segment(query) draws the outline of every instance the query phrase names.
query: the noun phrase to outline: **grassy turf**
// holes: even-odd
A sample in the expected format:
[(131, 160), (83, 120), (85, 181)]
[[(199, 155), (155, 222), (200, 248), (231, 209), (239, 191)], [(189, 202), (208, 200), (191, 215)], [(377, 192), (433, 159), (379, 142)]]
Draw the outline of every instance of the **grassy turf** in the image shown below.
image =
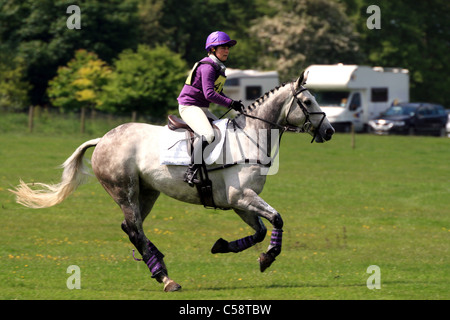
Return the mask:
[[(270, 236), (261, 244), (239, 254), (213, 255), (208, 251), (219, 236), (231, 241), (253, 233), (232, 211), (212, 211), (161, 196), (144, 224), (146, 234), (166, 256), (165, 260), (172, 278), (183, 286), (183, 291), (175, 293), (163, 293), (161, 285), (152, 279), (146, 266), (141, 262), (135, 262), (131, 255), (132, 246), (120, 228), (123, 214), (95, 179), (80, 188), (62, 204), (48, 209), (32, 210), (17, 205), (7, 189), (17, 184), (19, 177), (28, 182), (58, 182), (61, 171), (57, 167), (83, 142), (95, 136), (60, 136), (1, 133), (0, 139), (0, 299), (450, 299), (450, 170), (450, 139), (443, 138), (357, 135), (355, 149), (350, 149), (350, 135), (336, 134), (332, 141), (321, 145), (310, 143), (306, 135), (286, 134), (282, 141), (279, 173), (270, 177), (261, 196), (282, 214), (284, 222), (283, 251), (271, 268), (261, 275), (256, 259), (267, 247)], [(81, 270), (81, 290), (70, 290), (66, 288), (67, 268), (77, 264)], [(378, 265), (381, 271), (381, 289), (369, 290), (365, 284), (370, 275), (366, 271), (370, 265)]]

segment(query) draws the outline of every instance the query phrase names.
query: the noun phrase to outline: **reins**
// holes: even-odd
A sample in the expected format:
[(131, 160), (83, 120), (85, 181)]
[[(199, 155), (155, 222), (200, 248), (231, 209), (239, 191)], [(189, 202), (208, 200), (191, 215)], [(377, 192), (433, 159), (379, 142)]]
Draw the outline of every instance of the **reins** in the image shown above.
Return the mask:
[[(314, 134), (311, 143), (313, 143), (322, 124), (326, 116), (325, 112), (309, 112), (302, 102), (297, 96), (308, 89), (301, 85), (299, 90), (295, 92), (293, 83), (291, 83), (291, 89), (293, 97), (292, 103), (286, 116), (286, 125), (282, 125), (247, 113), (242, 110), (237, 117), (242, 116), (254, 119), (268, 124), (281, 130), (281, 132), (279, 136), (278, 147), (272, 159), (276, 157), (279, 151), (282, 136), (286, 131), (290, 132), (299, 133), (306, 133), (311, 129), (312, 125), (310, 118), (311, 115), (322, 115), (322, 118), (319, 123), (318, 127), (314, 130)], [(292, 125), (288, 123), (289, 116), (292, 111), (292, 107), (295, 100), (305, 116), (305, 121), (301, 127)], [(259, 160), (255, 160), (243, 159), (243, 161), (236, 162), (228, 164), (213, 168), (209, 168), (207, 171), (209, 172), (223, 169), (231, 167), (238, 164), (245, 163), (252, 163), (256, 162), (258, 164), (263, 165)], [(232, 121), (234, 127), (239, 129), (246, 133), (238, 124), (234, 118)], [(233, 109), (229, 109), (218, 119), (221, 119)]]
[[(295, 126), (288, 123), (288, 117), (292, 110), (293, 101), (289, 109), (288, 113), (286, 117), (286, 121), (287, 125), (280, 125), (277, 123), (258, 117), (242, 112), (239, 114), (246, 117), (261, 121), (269, 124), (280, 129), (281, 129), (280, 140), (283, 133), (287, 131), (291, 132), (300, 133), (304, 133), (309, 131), (312, 125), (310, 119), (310, 115), (314, 115), (319, 114), (323, 116), (319, 123), (318, 127), (314, 130), (314, 134), (311, 143), (313, 143), (317, 135), (317, 133), (323, 122), (326, 116), (325, 112), (309, 112), (302, 102), (297, 96), (304, 91), (309, 90), (301, 85), (300, 88), (296, 93), (293, 83), (291, 83), (291, 90), (294, 98), (305, 116), (305, 121), (301, 127)], [(224, 114), (221, 118), (227, 114), (231, 109)]]

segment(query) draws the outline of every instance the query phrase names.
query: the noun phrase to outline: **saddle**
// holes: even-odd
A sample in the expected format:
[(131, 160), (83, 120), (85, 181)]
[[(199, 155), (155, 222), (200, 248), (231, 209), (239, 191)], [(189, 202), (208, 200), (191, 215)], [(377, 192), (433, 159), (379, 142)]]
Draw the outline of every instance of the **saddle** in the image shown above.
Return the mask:
[[(173, 131), (182, 130), (186, 130), (186, 139), (188, 142), (187, 147), (189, 156), (190, 155), (191, 155), (193, 151), (193, 147), (195, 139), (198, 138), (193, 130), (189, 126), (185, 121), (174, 115), (169, 115), (168, 118), (168, 123), (167, 125), (169, 129)], [(220, 129), (212, 122), (216, 121), (213, 119), (208, 117), (208, 119), (212, 127), (215, 131), (216, 135), (215, 139), (220, 141)], [(219, 135), (219, 137), (217, 137), (217, 132)]]
[[(174, 115), (169, 115), (168, 118), (168, 125), (169, 129), (175, 131), (179, 129), (183, 129), (193, 132), (193, 131), (185, 121), (181, 119)], [(210, 118), (208, 118), (209, 121), (213, 127), (219, 129), (213, 123), (214, 119)]]
[[(209, 178), (208, 174), (208, 170), (204, 161), (203, 162), (198, 171), (198, 178), (201, 183), (195, 184), (202, 203), (205, 208), (211, 208), (218, 209), (214, 202), (212, 190), (212, 182)], [(183, 120), (174, 115), (168, 115), (168, 128), (174, 131), (182, 129), (187, 131), (186, 132), (188, 143), (188, 154), (193, 152), (194, 139), (196, 139), (194, 131), (190, 128), (188, 124)], [(213, 128), (219, 130), (213, 123), (214, 119), (208, 118)]]
[(193, 132), (191, 128), (189, 127), (185, 121), (181, 119), (174, 115), (169, 115), (168, 118), (168, 127), (169, 129), (174, 131), (180, 129), (185, 129), (190, 131)]

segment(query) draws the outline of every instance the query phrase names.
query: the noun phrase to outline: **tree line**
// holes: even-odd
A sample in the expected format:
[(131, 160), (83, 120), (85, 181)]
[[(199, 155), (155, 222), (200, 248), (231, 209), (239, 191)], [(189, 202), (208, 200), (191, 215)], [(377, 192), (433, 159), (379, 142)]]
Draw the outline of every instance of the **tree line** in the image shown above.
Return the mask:
[[(227, 67), (246, 69), (278, 70), (282, 81), (291, 80), (310, 64), (327, 64), (342, 63), (405, 68), (410, 69), (411, 87), (411, 100), (436, 102), (450, 108), (450, 98), (446, 93), (450, 84), (449, 76), (450, 4), (447, 0), (433, 0), (424, 2), (357, 0), (244, 0), (236, 1), (214, 0), (93, 0), (77, 1), (81, 11), (81, 29), (68, 29), (66, 22), (70, 15), (65, 12), (71, 1), (57, 0), (0, 0), (0, 108), (8, 110), (21, 110), (30, 105), (51, 105), (66, 111), (78, 111), (86, 108), (117, 113), (139, 112), (158, 119), (177, 106), (176, 98), (183, 84), (187, 72), (195, 62), (205, 56), (204, 43), (208, 33), (222, 29), (239, 42), (232, 50)], [(367, 28), (368, 7), (375, 4), (380, 8), (379, 29)]]

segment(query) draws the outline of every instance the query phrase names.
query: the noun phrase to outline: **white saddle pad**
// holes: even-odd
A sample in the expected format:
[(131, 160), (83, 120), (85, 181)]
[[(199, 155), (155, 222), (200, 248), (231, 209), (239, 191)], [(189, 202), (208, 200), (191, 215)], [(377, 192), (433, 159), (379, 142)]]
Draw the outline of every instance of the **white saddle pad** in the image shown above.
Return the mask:
[[(169, 129), (167, 125), (163, 128), (160, 144), (160, 165), (187, 165), (191, 164), (191, 157), (188, 153), (187, 148), (187, 140), (185, 130), (174, 131)], [(207, 165), (213, 164), (218, 159), (221, 154), (225, 138), (228, 121), (228, 119), (221, 119), (213, 122), (219, 129), (221, 134), (220, 139), (216, 146), (204, 160)]]

